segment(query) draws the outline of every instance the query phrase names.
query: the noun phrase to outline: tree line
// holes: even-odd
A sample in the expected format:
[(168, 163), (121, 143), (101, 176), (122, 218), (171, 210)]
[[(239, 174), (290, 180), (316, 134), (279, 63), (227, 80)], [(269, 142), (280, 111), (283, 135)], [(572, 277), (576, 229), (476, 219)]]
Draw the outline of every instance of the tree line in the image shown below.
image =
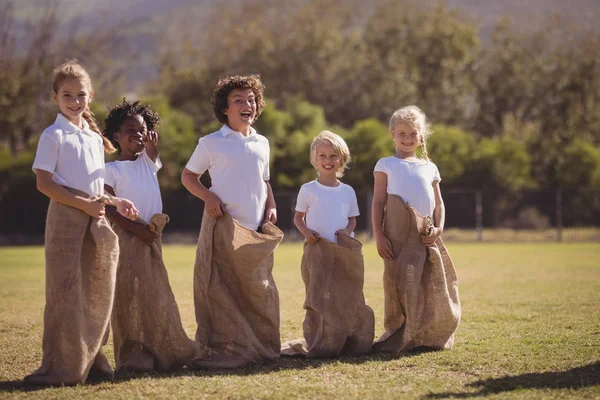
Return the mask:
[[(424, 110), (433, 124), (434, 133), (429, 140), (429, 154), (442, 173), (443, 189), (482, 189), (508, 196), (523, 189), (600, 188), (600, 30), (550, 14), (541, 25), (523, 27), (507, 16), (483, 36), (478, 23), (443, 3), (422, 6), (413, 2), (380, 0), (373, 2), (309, 0), (295, 3), (281, 0), (249, 0), (235, 7), (219, 4), (201, 16), (181, 14), (156, 38), (157, 56), (152, 60), (158, 75), (136, 90), (138, 97), (152, 104), (164, 119), (159, 131), (164, 169), (159, 176), (165, 198), (178, 198), (180, 173), (200, 137), (218, 129), (208, 100), (218, 78), (230, 74), (259, 73), (266, 85), (267, 108), (256, 124), (257, 130), (269, 138), (272, 150), (271, 172), (274, 191), (292, 191), (315, 176), (308, 158), (308, 146), (313, 136), (326, 127), (345, 137), (354, 158), (344, 179), (358, 191), (372, 190), (372, 170), (377, 160), (394, 152), (386, 122), (396, 108), (414, 103)], [(0, 212), (2, 220), (16, 222), (10, 207), (20, 200), (29, 205), (37, 197), (30, 168), (38, 134), (52, 122), (54, 109), (50, 104), (51, 68), (65, 58), (75, 56), (89, 67), (98, 93), (93, 107), (100, 122), (106, 114), (106, 106), (119, 101), (127, 84), (127, 59), (144, 55), (125, 39), (129, 33), (113, 21), (85, 34), (58, 39), (57, 7), (48, 6), (32, 27), (25, 45), (17, 49), (10, 25), (10, 1), (0, 6)], [(600, 200), (595, 191), (582, 200), (597, 218)]]

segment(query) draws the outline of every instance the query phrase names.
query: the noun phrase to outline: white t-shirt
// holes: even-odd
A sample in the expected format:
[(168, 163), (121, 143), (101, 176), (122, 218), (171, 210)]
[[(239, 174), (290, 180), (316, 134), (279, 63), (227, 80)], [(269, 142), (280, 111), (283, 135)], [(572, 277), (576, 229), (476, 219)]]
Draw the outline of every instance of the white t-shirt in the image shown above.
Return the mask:
[(39, 170), (50, 172), (53, 176), (54, 183), (84, 192), (91, 196), (104, 194), (104, 152), (103, 141), (99, 134), (89, 129), (88, 123), (84, 120), (84, 129), (79, 128), (59, 113), (54, 124), (45, 129), (39, 139), (36, 155), (32, 168), (35, 173)]
[(162, 201), (157, 176), (157, 172), (162, 166), (161, 162), (159, 158), (154, 163), (144, 150), (135, 161), (114, 161), (106, 164), (106, 173), (105, 184), (113, 188), (115, 195), (132, 201), (139, 212), (139, 217), (148, 224), (152, 215), (162, 212)]
[(212, 182), (210, 191), (217, 195), (225, 205), (226, 211), (243, 226), (255, 230), (259, 227), (264, 215), (264, 209), (267, 197), (267, 187), (265, 181), (270, 180), (269, 169), (269, 143), (266, 137), (259, 134), (252, 128), (249, 135), (245, 136), (225, 125), (219, 130), (199, 139), (198, 144), (186, 166), (187, 169), (197, 174), (202, 174), (208, 169)]
[(390, 156), (379, 160), (375, 167), (374, 172), (384, 172), (387, 176), (387, 193), (400, 196), (418, 211), (422, 216), (432, 216), (435, 208), (435, 201), (432, 183), (436, 181), (441, 181), (440, 175), (437, 166), (433, 163), (425, 160), (409, 161)]
[(336, 231), (346, 228), (348, 224), (348, 218), (360, 215), (355, 192), (353, 188), (346, 184), (342, 183), (335, 187), (324, 186), (316, 180), (303, 184), (298, 194), (295, 210), (306, 213), (306, 224), (308, 228), (319, 233), (320, 236), (334, 243), (338, 243), (335, 234)]

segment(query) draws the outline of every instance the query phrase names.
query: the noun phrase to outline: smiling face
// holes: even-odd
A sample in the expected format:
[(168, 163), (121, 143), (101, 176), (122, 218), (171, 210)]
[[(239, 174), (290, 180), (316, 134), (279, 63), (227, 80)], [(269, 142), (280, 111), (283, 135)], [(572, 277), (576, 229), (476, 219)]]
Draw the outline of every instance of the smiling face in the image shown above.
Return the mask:
[(129, 116), (122, 124), (119, 131), (114, 133), (114, 138), (118, 143), (122, 157), (126, 159), (135, 159), (136, 155), (143, 151), (144, 147), (143, 137), (146, 135), (147, 131), (146, 123), (144, 119), (141, 115), (135, 115), (133, 116)]
[(314, 165), (318, 172), (320, 177), (336, 177), (337, 172), (342, 168), (341, 156), (337, 152), (332, 144), (322, 140), (316, 147), (314, 161)]
[(233, 89), (229, 94), (227, 98), (228, 106), (227, 110), (224, 112), (227, 116), (229, 126), (233, 129), (243, 134), (247, 134), (251, 125), (254, 121), (256, 117), (257, 111), (256, 97), (251, 89)]
[(93, 96), (93, 94), (88, 84), (82, 79), (71, 77), (67, 77), (61, 84), (57, 92), (53, 92), (53, 98), (58, 104), (63, 115), (74, 124), (80, 127), (82, 126), (82, 116), (86, 108), (91, 101)]
[(391, 131), (391, 135), (395, 143), (397, 152), (410, 156), (415, 156), (415, 152), (420, 143), (421, 137), (417, 130), (413, 126), (408, 123), (403, 121), (400, 121), (395, 124)]

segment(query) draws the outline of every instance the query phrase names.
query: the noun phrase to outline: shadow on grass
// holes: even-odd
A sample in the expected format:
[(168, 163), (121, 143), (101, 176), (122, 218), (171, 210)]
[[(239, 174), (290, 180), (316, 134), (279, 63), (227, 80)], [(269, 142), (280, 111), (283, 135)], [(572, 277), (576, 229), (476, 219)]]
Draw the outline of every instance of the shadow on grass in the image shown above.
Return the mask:
[(422, 398), (427, 399), (460, 398), (466, 398), (482, 396), (501, 393), (521, 389), (576, 389), (600, 385), (600, 361), (565, 371), (554, 372), (529, 373), (520, 375), (480, 380), (465, 385), (465, 388), (473, 388), (480, 389), (476, 392), (456, 392), (430, 393)]
[[(328, 359), (309, 359), (301, 357), (282, 357), (275, 362), (253, 364), (242, 368), (232, 369), (203, 369), (195, 370), (186, 368), (171, 372), (162, 373), (158, 372), (144, 373), (125, 373), (116, 375), (113, 381), (101, 380), (88, 380), (84, 386), (94, 386), (102, 384), (116, 385), (128, 382), (134, 379), (158, 378), (162, 379), (186, 376), (206, 377), (223, 376), (248, 376), (269, 374), (287, 370), (298, 370), (315, 369), (325, 365), (336, 363), (355, 364), (361, 364), (366, 362), (389, 361), (402, 358), (416, 356), (427, 350), (398, 354), (376, 353), (360, 357), (344, 357)], [(24, 385), (22, 381), (0, 381), (0, 393), (15, 392), (28, 392), (60, 387), (60, 385), (52, 386)]]

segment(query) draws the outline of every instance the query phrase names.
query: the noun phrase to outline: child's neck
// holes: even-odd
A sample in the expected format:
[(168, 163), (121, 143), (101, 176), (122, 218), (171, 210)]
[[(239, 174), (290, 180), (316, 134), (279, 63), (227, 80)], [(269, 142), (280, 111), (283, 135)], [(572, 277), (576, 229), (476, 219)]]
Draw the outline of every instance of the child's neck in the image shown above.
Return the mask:
[(339, 182), (335, 174), (330, 174), (332, 175), (327, 174), (329, 175), (319, 175), (317, 179), (317, 181), (321, 184), (325, 186), (331, 187), (335, 187), (339, 185)]
[(416, 160), (418, 159), (415, 152), (405, 152), (397, 150), (396, 149), (395, 157), (400, 159), (407, 160), (412, 160), (412, 159)]
[(227, 125), (232, 129), (237, 132), (239, 132), (244, 136), (249, 136), (251, 132), (251, 125), (243, 124), (238, 125), (234, 126), (229, 123)]
[(133, 161), (137, 160), (137, 159), (141, 153), (124, 152), (120, 152), (117, 157), (117, 161)]
[(73, 124), (77, 126), (78, 128), (83, 129), (84, 127), (84, 125), (83, 120), (84, 120), (83, 116), (75, 117), (71, 117), (64, 115), (66, 114), (61, 113), (65, 118)]

